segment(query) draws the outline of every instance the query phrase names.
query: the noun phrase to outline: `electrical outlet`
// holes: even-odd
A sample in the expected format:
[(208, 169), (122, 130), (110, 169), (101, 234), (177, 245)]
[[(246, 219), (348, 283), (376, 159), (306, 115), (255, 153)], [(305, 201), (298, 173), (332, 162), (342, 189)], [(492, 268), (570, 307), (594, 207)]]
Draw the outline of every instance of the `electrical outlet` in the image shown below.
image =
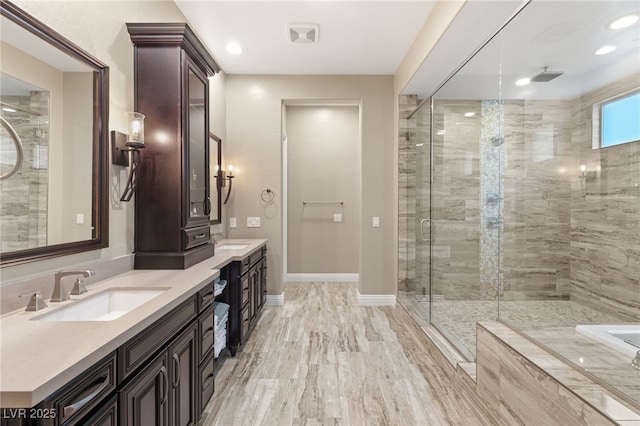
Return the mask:
[(380, 227), (380, 218), (378, 217), (373, 217), (372, 222), (372, 226), (375, 227)]
[(250, 228), (259, 228), (260, 226), (260, 217), (247, 217), (247, 227)]
[(237, 226), (237, 221), (235, 217), (231, 217), (233, 218), (230, 218), (230, 222), (229, 224), (230, 228), (236, 228)]
[(76, 224), (84, 224), (84, 214), (80, 213), (79, 212), (76, 216)]
[(333, 221), (336, 222), (342, 222), (342, 214), (338, 213), (335, 213), (333, 216)]

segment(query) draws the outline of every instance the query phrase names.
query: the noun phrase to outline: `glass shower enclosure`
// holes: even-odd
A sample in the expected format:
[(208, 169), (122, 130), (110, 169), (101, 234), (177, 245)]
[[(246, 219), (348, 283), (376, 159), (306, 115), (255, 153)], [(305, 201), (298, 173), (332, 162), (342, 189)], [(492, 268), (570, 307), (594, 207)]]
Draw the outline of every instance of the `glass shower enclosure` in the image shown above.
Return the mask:
[[(526, 6), (427, 100), (410, 95), (402, 96), (400, 123), (400, 263), (399, 300), (414, 315), (436, 327), (469, 362), (475, 359), (477, 321), (501, 321), (520, 331), (574, 365), (590, 372), (625, 396), (640, 403), (640, 379), (629, 363), (633, 345), (626, 354), (602, 343), (592, 331), (605, 324), (619, 329), (640, 335), (640, 69), (640, 23), (617, 29), (610, 26), (617, 18), (640, 13), (638, 2), (547, 2), (534, 0)], [(599, 47), (614, 44), (617, 48), (603, 55)]]

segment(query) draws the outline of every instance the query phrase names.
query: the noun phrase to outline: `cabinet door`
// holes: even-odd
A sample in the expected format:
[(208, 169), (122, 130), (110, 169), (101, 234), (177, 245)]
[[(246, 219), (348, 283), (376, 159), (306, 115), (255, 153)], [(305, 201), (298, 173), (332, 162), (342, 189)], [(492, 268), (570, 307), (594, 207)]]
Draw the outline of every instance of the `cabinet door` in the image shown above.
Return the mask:
[(263, 258), (259, 265), (259, 272), (260, 270), (259, 276), (260, 286), (259, 284), (260, 290), (260, 310), (266, 302), (267, 295), (266, 278), (267, 273), (266, 258)]
[(261, 295), (260, 292), (260, 281), (258, 265), (256, 265), (252, 268), (251, 273), (252, 278), (251, 283), (252, 303), (251, 320), (252, 322), (256, 320), (256, 318), (259, 308), (259, 303)]
[(185, 156), (187, 160), (185, 167), (186, 178), (184, 183), (188, 186), (185, 191), (188, 201), (186, 208), (186, 226), (188, 227), (205, 224), (209, 225), (209, 215), (211, 208), (211, 202), (209, 196), (209, 163), (208, 94), (208, 81), (205, 75), (189, 60), (185, 58), (186, 68), (186, 83), (187, 87), (185, 91), (188, 95), (186, 117), (187, 126), (186, 131)]
[(141, 426), (162, 426), (169, 425), (169, 390), (170, 384), (168, 371), (167, 352), (165, 351), (148, 364), (131, 382), (122, 389), (119, 396), (120, 414), (120, 423), (124, 425)]
[(196, 392), (197, 368), (197, 321), (187, 328), (169, 347), (168, 353), (170, 357), (171, 368), (169, 376), (171, 381), (170, 400), (170, 410), (171, 426), (193, 425), (197, 422), (196, 415)]

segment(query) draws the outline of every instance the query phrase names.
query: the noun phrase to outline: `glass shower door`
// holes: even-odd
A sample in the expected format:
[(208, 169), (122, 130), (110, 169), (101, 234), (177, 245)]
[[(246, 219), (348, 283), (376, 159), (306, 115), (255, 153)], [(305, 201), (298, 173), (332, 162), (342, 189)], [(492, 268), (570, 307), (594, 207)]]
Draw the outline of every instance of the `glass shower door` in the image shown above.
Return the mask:
[(501, 133), (502, 107), (500, 99), (499, 60), (499, 39), (494, 38), (433, 96), (432, 135), (432, 171), (430, 217), (431, 225), (431, 322), (468, 360), (475, 360), (476, 321), (497, 320), (498, 312), (501, 219), (501, 184), (500, 167), (503, 139)]

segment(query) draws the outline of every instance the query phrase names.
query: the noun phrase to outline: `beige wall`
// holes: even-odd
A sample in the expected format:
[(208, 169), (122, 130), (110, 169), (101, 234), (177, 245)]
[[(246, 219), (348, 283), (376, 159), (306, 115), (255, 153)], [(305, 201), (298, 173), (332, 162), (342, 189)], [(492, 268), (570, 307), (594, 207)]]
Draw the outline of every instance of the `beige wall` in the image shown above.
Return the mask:
[[(229, 230), (230, 237), (269, 238), (268, 272), (269, 294), (282, 294), (283, 241), (282, 210), (282, 100), (349, 100), (362, 102), (362, 147), (360, 251), (359, 267), (360, 279), (359, 291), (363, 294), (396, 294), (397, 251), (393, 248), (398, 245), (394, 240), (396, 233), (394, 193), (394, 104), (392, 76), (293, 76), (227, 75), (227, 160), (232, 162), (237, 169), (234, 192), (229, 201), (228, 217), (237, 217), (238, 228)], [(274, 203), (264, 206), (259, 195), (268, 187), (275, 193)], [(261, 228), (246, 228), (246, 216), (261, 216)], [(372, 216), (380, 216), (380, 228), (371, 228)]]
[[(288, 204), (287, 225), (287, 273), (357, 273), (359, 256), (358, 237), (360, 222), (360, 116), (359, 106), (286, 106), (286, 113)], [(344, 205), (302, 205), (304, 201), (344, 201)], [(342, 215), (342, 222), (334, 222), (334, 214)]]
[[(52, 242), (78, 241), (90, 239), (92, 234), (91, 205), (92, 181), (92, 164), (90, 160), (93, 151), (91, 142), (93, 134), (93, 104), (91, 95), (93, 88), (93, 72), (65, 72), (63, 76), (64, 88), (64, 97), (63, 136), (61, 144), (64, 148), (64, 154), (61, 158), (60, 171), (63, 176), (62, 196), (49, 198), (58, 198), (57, 202), (61, 203), (62, 217), (57, 221), (52, 221), (50, 228), (57, 229), (63, 238)], [(84, 224), (76, 223), (76, 214), (84, 214)]]
[[(15, 0), (14, 3), (47, 25), (51, 27), (109, 66), (109, 91), (110, 101), (109, 130), (125, 131), (124, 112), (133, 110), (133, 49), (125, 23), (130, 22), (184, 22), (185, 18), (173, 2), (165, 1), (92, 1), (88, 2), (68, 1), (47, 1)], [(119, 195), (114, 193), (113, 183), (119, 179), (119, 190), (123, 189), (126, 182), (126, 169), (118, 166), (110, 166), (108, 179), (111, 185), (109, 223), (109, 248), (15, 266), (2, 268), (2, 285), (12, 280), (78, 264), (115, 258), (133, 252), (133, 235), (134, 203), (119, 203)]]

